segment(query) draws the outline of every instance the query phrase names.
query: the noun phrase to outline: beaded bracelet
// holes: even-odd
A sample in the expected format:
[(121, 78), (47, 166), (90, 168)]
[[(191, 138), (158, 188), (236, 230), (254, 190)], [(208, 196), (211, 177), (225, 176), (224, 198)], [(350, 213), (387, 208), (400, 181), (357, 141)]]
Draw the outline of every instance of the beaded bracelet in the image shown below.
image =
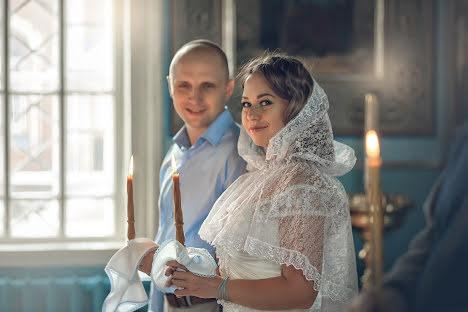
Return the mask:
[(225, 277), (222, 282), (218, 287), (216, 297), (217, 300), (228, 301), (229, 301), (229, 299), (227, 295), (227, 291), (226, 284), (227, 286), (227, 281), (229, 277)]

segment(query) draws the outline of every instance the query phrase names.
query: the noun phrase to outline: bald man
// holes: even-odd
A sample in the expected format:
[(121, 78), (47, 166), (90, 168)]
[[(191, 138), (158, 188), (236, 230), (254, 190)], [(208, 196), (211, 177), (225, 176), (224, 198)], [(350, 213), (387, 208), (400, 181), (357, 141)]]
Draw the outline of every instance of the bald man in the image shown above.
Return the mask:
[[(167, 240), (175, 238), (172, 186), (172, 178), (171, 157), (175, 158), (180, 176), (180, 182), (186, 241), (186, 246), (204, 248), (214, 255), (214, 248), (199, 238), (198, 232), (216, 200), (231, 183), (240, 175), (245, 172), (245, 161), (238, 156), (237, 145), (240, 130), (238, 125), (234, 122), (224, 103), (232, 96), (234, 81), (230, 79), (226, 55), (219, 46), (208, 40), (195, 40), (184, 45), (176, 53), (171, 63), (167, 79), (170, 93), (175, 110), (185, 123), (181, 130), (174, 136), (172, 145), (166, 155), (160, 171), (159, 226), (155, 242), (160, 245)], [(159, 312), (164, 311), (219, 311), (215, 299), (205, 299), (194, 297), (187, 297), (178, 298), (170, 294), (163, 295), (152, 283), (150, 298), (149, 311)]]

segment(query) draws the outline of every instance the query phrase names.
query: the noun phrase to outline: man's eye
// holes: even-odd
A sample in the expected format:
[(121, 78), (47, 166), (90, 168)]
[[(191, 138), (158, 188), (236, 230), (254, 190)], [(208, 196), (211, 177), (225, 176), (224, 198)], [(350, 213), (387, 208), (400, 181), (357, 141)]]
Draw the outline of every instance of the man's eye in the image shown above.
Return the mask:
[(251, 103), (247, 102), (242, 102), (241, 104), (242, 108), (251, 107)]
[(271, 105), (272, 103), (272, 102), (268, 100), (264, 100), (260, 102), (260, 105), (263, 106)]
[(180, 84), (179, 83), (178, 88), (188, 88), (188, 84)]
[(212, 88), (215, 86), (213, 84), (207, 83), (208, 84), (204, 84), (204, 88)]

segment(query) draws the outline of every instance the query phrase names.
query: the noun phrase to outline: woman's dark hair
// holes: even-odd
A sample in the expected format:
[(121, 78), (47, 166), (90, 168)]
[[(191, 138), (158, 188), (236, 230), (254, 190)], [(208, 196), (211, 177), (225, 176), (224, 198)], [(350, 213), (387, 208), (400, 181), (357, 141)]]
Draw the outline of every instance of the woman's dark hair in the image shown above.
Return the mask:
[(242, 66), (237, 76), (238, 83), (243, 87), (245, 82), (252, 74), (257, 73), (262, 75), (271, 89), (280, 97), (288, 101), (289, 103), (284, 113), (284, 122), (286, 123), (293, 119), (300, 111), (304, 106), (312, 93), (314, 83), (311, 75), (302, 63), (298, 59), (279, 52), (264, 52), (263, 54), (249, 61)]

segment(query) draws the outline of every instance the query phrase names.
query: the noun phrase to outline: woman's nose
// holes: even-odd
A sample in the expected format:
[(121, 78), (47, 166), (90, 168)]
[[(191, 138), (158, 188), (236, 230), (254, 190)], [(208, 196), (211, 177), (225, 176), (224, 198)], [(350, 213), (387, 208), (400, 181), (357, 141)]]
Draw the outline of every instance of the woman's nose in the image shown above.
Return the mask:
[(250, 120), (256, 120), (260, 119), (262, 111), (262, 108), (255, 105), (252, 105), (248, 111), (247, 114), (247, 118)]

